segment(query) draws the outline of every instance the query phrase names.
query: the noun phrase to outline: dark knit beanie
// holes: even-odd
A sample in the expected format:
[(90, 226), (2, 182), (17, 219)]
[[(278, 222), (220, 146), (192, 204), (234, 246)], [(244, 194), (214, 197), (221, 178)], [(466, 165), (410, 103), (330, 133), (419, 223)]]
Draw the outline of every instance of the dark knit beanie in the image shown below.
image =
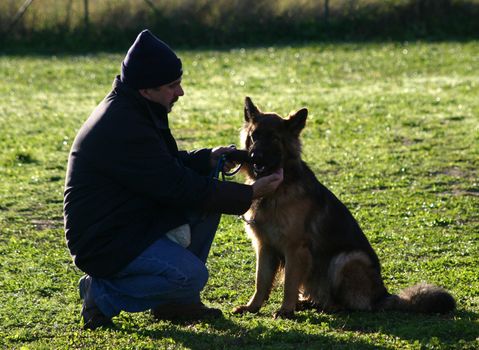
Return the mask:
[(148, 30), (143, 30), (137, 37), (135, 41), (128, 51), (122, 63), (121, 76), (121, 81), (134, 89), (151, 88), (170, 83), (178, 79), (182, 76), (182, 64), (180, 60), (169, 46), (155, 36)]

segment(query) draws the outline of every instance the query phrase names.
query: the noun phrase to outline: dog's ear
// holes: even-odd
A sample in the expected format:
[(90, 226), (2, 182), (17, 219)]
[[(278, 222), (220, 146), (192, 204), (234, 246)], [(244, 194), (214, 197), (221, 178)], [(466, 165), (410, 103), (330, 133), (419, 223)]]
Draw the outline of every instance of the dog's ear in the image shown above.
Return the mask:
[(308, 111), (306, 108), (302, 108), (295, 113), (289, 116), (289, 117), (286, 121), (287, 129), (295, 135), (299, 135), (304, 127), (305, 127), (307, 115), (308, 115)]
[(255, 106), (250, 98), (251, 97), (245, 97), (244, 115), (246, 123), (247, 122), (254, 122), (260, 112), (256, 106)]

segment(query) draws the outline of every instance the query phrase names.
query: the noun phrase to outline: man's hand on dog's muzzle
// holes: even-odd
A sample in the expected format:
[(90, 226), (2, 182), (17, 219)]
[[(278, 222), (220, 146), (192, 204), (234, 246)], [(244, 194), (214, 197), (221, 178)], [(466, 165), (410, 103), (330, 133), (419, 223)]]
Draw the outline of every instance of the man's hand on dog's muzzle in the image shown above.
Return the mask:
[(253, 188), (253, 199), (261, 198), (270, 194), (274, 193), (279, 186), (283, 180), (283, 169), (281, 168), (270, 175), (262, 177), (258, 179), (252, 184)]

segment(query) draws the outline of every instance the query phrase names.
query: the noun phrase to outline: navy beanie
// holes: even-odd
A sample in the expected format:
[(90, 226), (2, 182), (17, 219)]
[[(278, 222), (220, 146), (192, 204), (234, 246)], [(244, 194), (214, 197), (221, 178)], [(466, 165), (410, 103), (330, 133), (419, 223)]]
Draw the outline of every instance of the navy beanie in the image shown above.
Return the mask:
[(180, 60), (169, 46), (155, 36), (148, 30), (143, 30), (137, 37), (135, 41), (128, 51), (122, 63), (121, 76), (121, 81), (134, 89), (152, 88), (173, 82), (182, 76), (182, 64)]

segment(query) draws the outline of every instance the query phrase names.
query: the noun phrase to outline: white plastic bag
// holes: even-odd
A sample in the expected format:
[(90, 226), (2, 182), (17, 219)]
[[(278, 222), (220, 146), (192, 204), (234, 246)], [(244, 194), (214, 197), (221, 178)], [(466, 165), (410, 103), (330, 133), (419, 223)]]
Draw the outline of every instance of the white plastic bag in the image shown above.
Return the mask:
[(178, 227), (167, 232), (166, 235), (170, 240), (180, 245), (185, 248), (186, 248), (190, 245), (191, 241), (191, 230), (189, 224), (185, 224)]

